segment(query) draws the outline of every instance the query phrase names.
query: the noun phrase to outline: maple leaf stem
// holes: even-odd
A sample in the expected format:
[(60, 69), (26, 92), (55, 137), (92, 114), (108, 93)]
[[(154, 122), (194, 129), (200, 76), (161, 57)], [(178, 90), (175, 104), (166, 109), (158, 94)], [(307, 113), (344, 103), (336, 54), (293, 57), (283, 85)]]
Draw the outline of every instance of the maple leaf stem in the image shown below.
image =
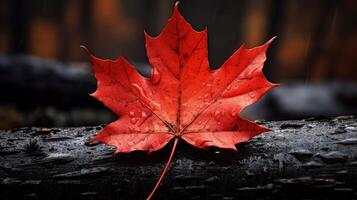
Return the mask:
[(153, 196), (158, 188), (164, 177), (169, 168), (171, 162), (176, 149), (176, 148), (178, 141), (178, 137), (175, 137), (174, 143), (172, 148), (170, 156), (160, 177), (151, 193), (150, 194), (147, 198), (147, 200), (150, 200)]

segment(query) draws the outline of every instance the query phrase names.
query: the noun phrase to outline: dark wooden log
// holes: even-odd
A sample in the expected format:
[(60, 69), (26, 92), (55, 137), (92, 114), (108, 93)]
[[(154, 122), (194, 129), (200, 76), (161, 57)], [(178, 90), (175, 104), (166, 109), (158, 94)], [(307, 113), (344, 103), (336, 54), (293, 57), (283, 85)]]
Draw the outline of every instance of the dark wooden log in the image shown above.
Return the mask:
[[(237, 146), (239, 151), (235, 152), (212, 148), (208, 150), (203, 150), (192, 147), (181, 140), (177, 151), (170, 169), (156, 194), (154, 199), (342, 199), (356, 199), (357, 195), (357, 119), (353, 117), (341, 117), (332, 119), (309, 119), (298, 121), (282, 121), (260, 122), (273, 130)], [(84, 145), (85, 141), (103, 127), (61, 128), (23, 128), (0, 131), (0, 199), (139, 199), (144, 199), (149, 193), (159, 177), (170, 152), (172, 144), (157, 152), (152, 153), (138, 152), (127, 154), (112, 155), (114, 148), (100, 144)]]

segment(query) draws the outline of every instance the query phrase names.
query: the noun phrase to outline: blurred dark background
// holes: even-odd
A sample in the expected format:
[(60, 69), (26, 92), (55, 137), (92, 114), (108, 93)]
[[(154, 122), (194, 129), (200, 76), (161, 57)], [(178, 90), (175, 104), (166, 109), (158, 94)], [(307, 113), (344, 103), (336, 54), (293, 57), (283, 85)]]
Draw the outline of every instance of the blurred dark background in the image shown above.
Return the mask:
[[(157, 35), (166, 23), (172, 11), (175, 0), (78, 0), (74, 1), (64, 0), (59, 1), (41, 0), (0, 0), (0, 128), (9, 128), (25, 126), (69, 126), (92, 125), (110, 122), (116, 118), (108, 109), (88, 95), (95, 90), (96, 84), (85, 53), (79, 48), (79, 44), (86, 44), (97, 57), (113, 59), (122, 54), (143, 73), (149, 69), (144, 46), (143, 29), (152, 35)], [(268, 58), (264, 72), (270, 81), (282, 83), (281, 87), (275, 89), (259, 102), (245, 111), (242, 116), (252, 119), (297, 119), (315, 116), (326, 116), (349, 115), (357, 113), (357, 64), (357, 1), (353, 0), (288, 0), (182, 0), (179, 8), (186, 19), (199, 31), (208, 26), (209, 48), (209, 57), (212, 68), (217, 68), (244, 42), (248, 48), (264, 43), (274, 36), (278, 36), (268, 51)]]

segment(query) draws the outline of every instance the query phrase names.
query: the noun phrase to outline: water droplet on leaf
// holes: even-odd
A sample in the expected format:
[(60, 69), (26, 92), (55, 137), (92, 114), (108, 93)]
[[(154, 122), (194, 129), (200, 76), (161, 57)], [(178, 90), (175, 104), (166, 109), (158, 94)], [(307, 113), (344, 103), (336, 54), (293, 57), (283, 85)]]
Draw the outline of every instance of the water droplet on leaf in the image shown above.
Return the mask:
[(256, 93), (251, 92), (249, 93), (248, 94), (249, 97), (254, 99), (255, 97), (256, 99)]
[(145, 113), (143, 110), (142, 115), (143, 118), (147, 117), (146, 111)]
[(160, 82), (161, 76), (160, 72), (156, 69), (158, 68), (153, 67), (151, 74), (151, 83), (154, 84), (158, 84)]
[(216, 112), (215, 110), (215, 115), (214, 115), (216, 120), (219, 121), (221, 116), (221, 113), (218, 109)]
[(237, 116), (237, 113), (234, 107), (231, 112), (231, 116), (233, 117)]
[(134, 117), (135, 118), (131, 118), (130, 121), (132, 124), (136, 124), (138, 120), (138, 119)]
[(129, 117), (133, 118), (134, 116), (135, 118), (135, 113), (132, 111), (129, 112)]

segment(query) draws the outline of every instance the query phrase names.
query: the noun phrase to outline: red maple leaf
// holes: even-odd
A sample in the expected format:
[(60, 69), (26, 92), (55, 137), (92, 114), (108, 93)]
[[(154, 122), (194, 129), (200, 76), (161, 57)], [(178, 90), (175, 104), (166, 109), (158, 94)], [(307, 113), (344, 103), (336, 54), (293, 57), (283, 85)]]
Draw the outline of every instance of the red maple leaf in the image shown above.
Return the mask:
[(172, 159), (179, 137), (195, 147), (204, 148), (212, 146), (237, 150), (235, 145), (269, 130), (239, 117), (240, 112), (249, 105), (255, 102), (265, 93), (276, 85), (267, 81), (262, 71), (263, 65), (266, 59), (265, 52), (272, 40), (261, 46), (251, 49), (245, 49), (242, 45), (218, 70), (210, 70), (208, 59), (207, 36), (207, 30), (195, 31), (179, 12), (177, 3), (173, 14), (160, 35), (155, 38), (145, 34), (147, 53), (152, 70), (150, 79), (140, 75), (123, 57), (119, 57), (115, 60), (104, 60), (95, 57), (85, 48), (93, 65), (95, 76), (98, 82), (98, 88), (92, 95), (102, 102), (121, 118), (108, 125), (89, 141), (97, 141), (117, 147), (116, 152), (131, 152), (137, 150), (153, 152), (160, 149), (173, 139), (174, 143), (170, 157), (160, 178), (149, 198), (150, 199), (160, 183)]

